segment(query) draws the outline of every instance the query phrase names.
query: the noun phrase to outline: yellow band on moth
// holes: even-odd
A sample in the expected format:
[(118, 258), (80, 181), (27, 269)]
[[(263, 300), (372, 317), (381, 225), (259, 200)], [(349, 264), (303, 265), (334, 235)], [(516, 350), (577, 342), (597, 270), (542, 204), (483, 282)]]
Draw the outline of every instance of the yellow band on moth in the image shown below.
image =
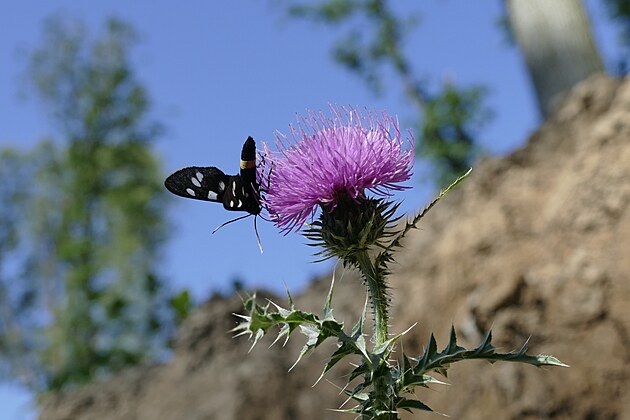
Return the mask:
[(240, 169), (250, 169), (255, 167), (256, 165), (256, 160), (252, 160), (246, 161), (241, 160), (240, 163)]

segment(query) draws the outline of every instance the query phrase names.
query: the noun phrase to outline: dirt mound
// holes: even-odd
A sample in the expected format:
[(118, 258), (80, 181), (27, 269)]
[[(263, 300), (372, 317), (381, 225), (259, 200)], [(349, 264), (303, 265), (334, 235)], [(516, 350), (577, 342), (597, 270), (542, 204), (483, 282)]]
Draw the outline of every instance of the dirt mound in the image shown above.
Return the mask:
[[(523, 365), (462, 362), (452, 366), (448, 379), (452, 386), (417, 391), (421, 400), (456, 419), (630, 419), (630, 79), (622, 83), (600, 75), (580, 84), (554, 118), (533, 135), (526, 147), (503, 159), (483, 161), (464, 184), (446, 197), (409, 237), (392, 276), (394, 307), (392, 331), (399, 332), (418, 321), (405, 342), (406, 353), (420, 353), (431, 331), (435, 332), (439, 345), (445, 345), (451, 323), (455, 325), (463, 346), (476, 346), (486, 330), (492, 327), (496, 346), (511, 351), (531, 336), (530, 352), (554, 354), (572, 368), (539, 369)], [(130, 370), (105, 382), (44, 401), (41, 419), (336, 419), (349, 417), (327, 411), (342, 402), (336, 387), (323, 381), (313, 388), (328, 350), (315, 353), (287, 373), (304, 342), (296, 335), (284, 349), (266, 347), (263, 342), (248, 354), (249, 344), (245, 339), (233, 339), (225, 332), (234, 326), (233, 312), (240, 312), (240, 300), (213, 298), (182, 326), (173, 358), (168, 364)], [(351, 326), (363, 302), (363, 287), (352, 272), (339, 281), (335, 297), (336, 316)], [(317, 310), (323, 303), (329, 279), (321, 279), (296, 299), (298, 307)], [(327, 375), (330, 381), (341, 386), (342, 370)], [(429, 418), (430, 414), (417, 414), (416, 418)]]

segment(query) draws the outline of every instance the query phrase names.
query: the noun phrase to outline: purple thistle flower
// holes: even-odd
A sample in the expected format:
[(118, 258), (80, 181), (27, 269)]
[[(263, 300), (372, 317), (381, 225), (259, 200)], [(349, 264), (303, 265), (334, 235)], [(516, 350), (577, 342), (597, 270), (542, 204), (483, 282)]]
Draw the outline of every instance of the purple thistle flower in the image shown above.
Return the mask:
[(293, 142), (280, 132), (276, 133), (277, 153), (270, 153), (265, 145), (266, 158), (261, 183), (266, 192), (263, 202), (273, 222), (283, 231), (299, 230), (307, 219), (314, 216), (319, 205), (331, 212), (337, 205), (339, 199), (345, 195), (358, 202), (366, 198), (365, 191), (370, 191), (377, 195), (386, 196), (392, 191), (408, 188), (399, 184), (409, 179), (414, 160), (413, 137), (408, 137), (409, 149), (404, 151), (398, 121), (384, 113), (360, 112), (352, 108), (330, 106), (332, 117), (328, 118), (322, 113), (309, 112), (305, 118), (298, 118), (297, 127), (290, 125)]

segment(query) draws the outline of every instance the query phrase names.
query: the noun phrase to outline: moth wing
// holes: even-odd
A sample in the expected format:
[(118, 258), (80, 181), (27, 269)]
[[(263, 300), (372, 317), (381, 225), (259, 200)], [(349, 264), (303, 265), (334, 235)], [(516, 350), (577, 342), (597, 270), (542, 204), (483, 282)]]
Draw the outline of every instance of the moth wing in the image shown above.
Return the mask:
[(245, 211), (254, 214), (260, 214), (260, 205), (258, 201), (257, 195), (251, 184), (246, 183), (240, 175), (229, 176), (229, 183), (223, 198), (223, 205), (226, 210), (235, 211)]
[(215, 202), (223, 202), (225, 194), (231, 178), (216, 167), (198, 167), (194, 166), (181, 169), (170, 175), (165, 181), (165, 187), (174, 194), (182, 197)]

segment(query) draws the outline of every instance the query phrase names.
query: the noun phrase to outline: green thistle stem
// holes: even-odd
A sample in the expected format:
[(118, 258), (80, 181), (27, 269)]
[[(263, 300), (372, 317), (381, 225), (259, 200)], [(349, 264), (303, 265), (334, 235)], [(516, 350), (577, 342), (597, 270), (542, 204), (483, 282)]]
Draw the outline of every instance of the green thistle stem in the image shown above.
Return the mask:
[(370, 302), (372, 307), (375, 329), (375, 345), (379, 345), (385, 342), (388, 338), (388, 324), (389, 318), (388, 309), (388, 297), (384, 274), (376, 268), (367, 251), (356, 251), (353, 255), (368, 288)]
[[(367, 251), (358, 251), (352, 254), (356, 260), (356, 264), (364, 279), (368, 288), (369, 298), (373, 310), (375, 346), (379, 346), (388, 340), (388, 323), (389, 319), (388, 308), (387, 288), (384, 273), (378, 270), (369, 255)], [(386, 412), (391, 410), (388, 392), (389, 387), (383, 377), (375, 377), (373, 383), (373, 389), (371, 393), (371, 399), (377, 408), (377, 410)], [(398, 417), (388, 414), (384, 415), (380, 415), (374, 419), (384, 420), (395, 419)], [(363, 419), (374, 418), (371, 416), (363, 415)]]

